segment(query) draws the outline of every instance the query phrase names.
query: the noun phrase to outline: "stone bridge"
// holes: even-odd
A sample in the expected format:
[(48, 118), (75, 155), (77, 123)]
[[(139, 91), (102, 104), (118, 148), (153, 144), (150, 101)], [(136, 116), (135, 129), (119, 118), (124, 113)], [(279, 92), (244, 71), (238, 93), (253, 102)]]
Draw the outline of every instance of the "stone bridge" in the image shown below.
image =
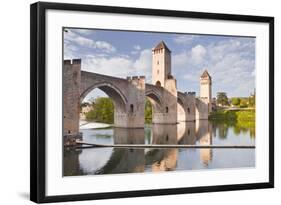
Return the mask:
[(152, 84), (145, 83), (145, 76), (139, 76), (127, 77), (126, 79), (83, 71), (81, 69), (81, 59), (64, 60), (63, 77), (64, 113), (64, 135), (74, 136), (79, 133), (79, 121), (80, 105), (85, 96), (94, 89), (98, 88), (105, 92), (114, 102), (114, 127), (137, 128), (144, 128), (144, 120), (145, 103), (147, 99), (152, 103), (153, 111), (152, 122), (156, 124), (175, 124), (182, 121), (193, 121), (196, 119), (208, 119), (208, 115), (211, 109), (211, 77), (205, 70), (200, 79), (200, 97), (196, 98), (194, 92), (188, 93), (178, 92), (176, 79), (171, 75), (171, 52), (162, 40), (156, 47), (152, 49)]
[(94, 73), (83, 71), (81, 71), (81, 60), (77, 59), (72, 61), (68, 60), (64, 61), (64, 134), (74, 134), (79, 132), (79, 121), (80, 105), (86, 95), (94, 89), (98, 88), (107, 94), (113, 101), (115, 110), (114, 111), (114, 123), (115, 127), (140, 128), (144, 128), (144, 116), (145, 102), (147, 98), (151, 102), (153, 109), (153, 117), (152, 122), (162, 124), (175, 124), (181, 121), (194, 121), (196, 118), (196, 111), (201, 114), (201, 112), (195, 108), (199, 105), (201, 110), (204, 111), (204, 105), (200, 100), (196, 99), (194, 94), (183, 93), (175, 90), (172, 92), (160, 86), (145, 83), (145, 76), (139, 76), (127, 77), (127, 79), (120, 78)]

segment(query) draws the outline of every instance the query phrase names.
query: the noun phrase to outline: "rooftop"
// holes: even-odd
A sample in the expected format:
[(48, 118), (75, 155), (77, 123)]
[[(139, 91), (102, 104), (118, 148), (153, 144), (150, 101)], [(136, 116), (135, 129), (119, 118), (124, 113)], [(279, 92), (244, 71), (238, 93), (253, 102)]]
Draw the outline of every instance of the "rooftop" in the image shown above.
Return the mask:
[(161, 41), (156, 47), (155, 46), (153, 50), (165, 49), (169, 51), (170, 53), (171, 51), (170, 50), (164, 42), (165, 41)]
[(211, 77), (206, 69), (201, 76), (201, 78), (207, 78), (211, 79)]

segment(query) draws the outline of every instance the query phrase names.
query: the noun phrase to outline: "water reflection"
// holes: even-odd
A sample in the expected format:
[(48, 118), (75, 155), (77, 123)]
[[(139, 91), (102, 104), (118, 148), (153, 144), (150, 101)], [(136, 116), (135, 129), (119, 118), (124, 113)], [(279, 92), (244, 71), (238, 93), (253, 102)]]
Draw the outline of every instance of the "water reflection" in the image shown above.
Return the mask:
[[(255, 154), (254, 150), (228, 149), (189, 149), (167, 148), (163, 149), (113, 148), (96, 148), (94, 149), (70, 150), (66, 149), (64, 153), (64, 175), (68, 176), (90, 174), (104, 174), (127, 173), (182, 170), (215, 168), (242, 167), (250, 167), (255, 165)], [(205, 119), (197, 122), (183, 122), (176, 125), (164, 125), (156, 124), (148, 126), (144, 129), (135, 129), (115, 128), (107, 130), (83, 130), (84, 141), (97, 143), (120, 144), (198, 144), (202, 145), (221, 144), (240, 144), (251, 145), (255, 144), (255, 134), (252, 127), (244, 127), (219, 123), (211, 123)]]

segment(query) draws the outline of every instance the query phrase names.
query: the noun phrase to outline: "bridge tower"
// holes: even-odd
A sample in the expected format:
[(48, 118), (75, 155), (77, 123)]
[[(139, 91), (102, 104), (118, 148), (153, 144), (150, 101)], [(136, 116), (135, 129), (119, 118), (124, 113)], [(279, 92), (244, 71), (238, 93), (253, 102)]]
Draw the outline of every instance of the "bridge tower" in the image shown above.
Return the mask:
[(171, 71), (171, 52), (164, 42), (162, 41), (155, 46), (152, 50), (152, 84), (156, 86), (161, 90), (162, 94), (163, 104), (160, 112), (156, 113), (153, 113), (153, 117), (152, 122), (158, 124), (177, 124), (177, 90), (176, 79), (172, 76)]
[(212, 92), (211, 86), (212, 88), (212, 81), (211, 77), (206, 69), (201, 76), (200, 79), (200, 98), (205, 101), (203, 102), (210, 103), (211, 103), (212, 99), (212, 94), (211, 90)]
[(208, 119), (209, 113), (211, 112), (212, 108), (212, 80), (207, 70), (205, 70), (201, 76), (200, 79), (200, 96), (197, 100), (196, 98), (196, 119)]
[(166, 79), (168, 79), (171, 74), (171, 52), (164, 42), (162, 40), (157, 46), (152, 49), (152, 84), (160, 86), (165, 87), (165, 83)]

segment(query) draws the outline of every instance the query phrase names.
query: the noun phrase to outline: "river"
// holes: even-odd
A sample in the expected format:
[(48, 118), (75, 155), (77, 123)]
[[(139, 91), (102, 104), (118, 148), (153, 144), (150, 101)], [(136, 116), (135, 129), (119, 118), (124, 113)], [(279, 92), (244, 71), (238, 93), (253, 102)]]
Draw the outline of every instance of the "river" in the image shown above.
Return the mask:
[[(79, 149), (71, 149), (65, 148), (64, 153), (64, 176), (108, 174), (135, 173), (165, 171), (194, 170), (253, 167), (255, 166), (255, 149), (213, 149), (209, 148), (205, 149), (187, 148), (168, 148), (156, 149), (148, 148), (144, 149), (136, 148), (101, 148)], [(148, 125), (143, 129), (107, 128), (91, 129), (91, 126), (85, 126), (80, 130), (83, 134), (83, 141), (91, 143), (110, 144), (180, 144), (203, 145), (255, 145), (255, 127), (251, 126), (247, 127), (242, 127), (238, 124), (229, 124), (221, 122), (212, 122), (205, 120), (194, 122), (183, 122), (176, 125), (162, 125), (156, 124), (152, 125)], [(97, 128), (99, 126), (94, 123), (93, 126)]]

